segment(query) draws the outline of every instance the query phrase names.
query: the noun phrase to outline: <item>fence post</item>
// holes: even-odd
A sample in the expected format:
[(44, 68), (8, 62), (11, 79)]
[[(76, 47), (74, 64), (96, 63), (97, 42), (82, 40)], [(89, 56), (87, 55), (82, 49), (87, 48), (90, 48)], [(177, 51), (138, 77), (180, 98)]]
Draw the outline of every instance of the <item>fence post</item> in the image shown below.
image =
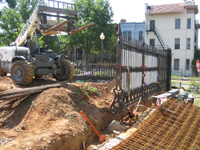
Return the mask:
[(115, 81), (116, 79), (116, 85), (115, 89), (113, 89), (114, 94), (115, 92), (115, 97), (110, 107), (110, 111), (112, 115), (116, 115), (118, 112), (121, 117), (121, 124), (123, 124), (123, 116), (125, 116), (127, 111), (127, 109), (124, 103), (123, 98), (123, 94), (124, 92), (122, 88), (122, 72), (123, 68), (122, 63), (122, 45), (121, 40), (118, 40), (117, 49), (116, 67), (116, 76)]
[(165, 50), (167, 53), (167, 76), (166, 89), (168, 92), (171, 88), (171, 49)]
[(139, 67), (143, 67), (142, 76), (142, 87), (141, 85), (142, 93), (142, 99), (144, 105), (148, 100), (148, 95), (146, 93), (146, 81), (145, 80), (146, 76), (146, 72), (145, 59), (145, 52), (146, 54), (145, 49), (145, 44), (143, 41), (142, 46), (142, 66)]

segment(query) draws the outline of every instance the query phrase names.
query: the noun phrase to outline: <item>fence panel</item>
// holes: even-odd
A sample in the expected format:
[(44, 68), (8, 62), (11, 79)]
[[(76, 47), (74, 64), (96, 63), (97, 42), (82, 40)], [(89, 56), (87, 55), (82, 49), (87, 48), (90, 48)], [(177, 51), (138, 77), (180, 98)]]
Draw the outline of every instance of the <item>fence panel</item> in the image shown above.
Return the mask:
[(123, 116), (126, 115), (126, 111), (129, 106), (135, 103), (140, 99), (145, 103), (146, 103), (149, 97), (157, 93), (168, 90), (170, 89), (171, 73), (171, 50), (158, 50), (151, 46), (149, 46), (134, 39), (128, 38), (124, 35), (122, 35), (118, 43), (117, 50), (117, 61), (116, 84), (116, 88), (114, 89), (115, 97), (110, 107), (111, 114), (116, 115), (118, 112), (121, 116), (121, 121), (123, 120)]
[[(115, 76), (116, 78), (116, 54), (103, 54), (101, 57), (101, 54), (85, 54), (80, 56), (72, 55), (69, 58), (72, 62), (74, 66), (74, 75), (73, 80), (91, 80), (89, 81), (107, 80), (111, 81)], [(102, 64), (101, 62), (102, 59)]]

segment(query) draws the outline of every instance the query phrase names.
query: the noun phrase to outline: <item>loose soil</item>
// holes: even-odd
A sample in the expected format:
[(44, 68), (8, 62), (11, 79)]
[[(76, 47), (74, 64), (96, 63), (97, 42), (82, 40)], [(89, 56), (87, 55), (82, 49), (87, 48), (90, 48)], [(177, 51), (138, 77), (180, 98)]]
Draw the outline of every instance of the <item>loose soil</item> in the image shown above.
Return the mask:
[[(37, 149), (60, 150), (64, 150), (68, 149), (75, 150), (83, 149), (84, 146), (88, 146), (94, 140), (98, 141), (98, 137), (81, 114), (80, 113), (81, 109), (99, 132), (100, 134), (107, 130), (108, 124), (112, 121), (113, 117), (109, 112), (110, 105), (114, 98), (114, 93), (106, 90), (107, 83), (103, 84), (87, 83), (72, 83), (65, 86), (66, 87), (48, 89), (40, 93), (33, 94), (22, 101), (16, 106), (12, 108), (4, 110), (2, 107), (0, 110), (0, 123), (4, 124), (0, 131), (0, 150), (8, 149), (11, 150), (26, 149), (39, 150)], [(15, 86), (10, 77), (0, 77), (0, 91), (6, 91), (24, 87)], [(34, 79), (34, 80), (29, 87), (55, 83), (58, 82), (50, 78), (42, 78), (40, 79)]]

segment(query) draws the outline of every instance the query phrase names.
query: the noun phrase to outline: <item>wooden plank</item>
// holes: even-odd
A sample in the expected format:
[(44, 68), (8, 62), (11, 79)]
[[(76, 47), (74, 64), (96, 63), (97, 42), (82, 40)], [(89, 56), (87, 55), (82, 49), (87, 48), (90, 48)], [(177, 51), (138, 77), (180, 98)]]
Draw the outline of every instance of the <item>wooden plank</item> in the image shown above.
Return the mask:
[(0, 104), (0, 108), (9, 103), (20, 98), (23, 98), (20, 101), (15, 103), (13, 106), (14, 107), (19, 104), (19, 102), (20, 102), (25, 99), (31, 94), (44, 91), (45, 90), (49, 88), (52, 88), (64, 86), (64, 83), (65, 85), (67, 81), (62, 82), (53, 84), (52, 84), (40, 86), (28, 88), (26, 88), (14, 90), (2, 92), (0, 94), (0, 99), (3, 100)]
[[(14, 90), (2, 92), (0, 94), (0, 98), (2, 99), (6, 98), (4, 99), (9, 99), (13, 97), (13, 98), (15, 97), (24, 96), (30, 94), (39, 92), (49, 88), (61, 87), (62, 86), (65, 84), (67, 84), (68, 81), (63, 81), (65, 82), (54, 83), (56, 84), (51, 84), (40, 86), (33, 87), (27, 88), (25, 88)], [(11, 96), (12, 95), (14, 96)]]
[(15, 107), (19, 104), (21, 104), (19, 103), (31, 95), (26, 95), (26, 96), (19, 99), (18, 97), (18, 101), (15, 102), (12, 106), (13, 109)]
[(9, 103), (13, 101), (19, 99), (17, 98), (12, 98), (14, 99), (7, 100), (3, 102), (0, 103), (0, 108)]
[(44, 34), (46, 35), (54, 35), (58, 34), (59, 31), (52, 31), (50, 32)]
[[(68, 35), (71, 35), (77, 33), (96, 24), (96, 23), (93, 23), (80, 28), (82, 28), (76, 29), (74, 31), (71, 31), (71, 32), (70, 31)], [(56, 30), (56, 31), (51, 31), (51, 33), (48, 33), (48, 32), (44, 32), (44, 34), (46, 34), (46, 35), (51, 35), (51, 34), (54, 34), (54, 35), (58, 33), (57, 31), (68, 32), (66, 30), (63, 30), (63, 29), (60, 30), (60, 29), (59, 30), (56, 30), (56, 28), (54, 30)], [(43, 29), (43, 28), (40, 28)], [(49, 30), (48, 30), (50, 32)]]
[(76, 33), (78, 33), (78, 32), (90, 27), (96, 24), (97, 23), (92, 23), (88, 25), (87, 25), (77, 29), (77, 30), (70, 32), (69, 31), (69, 35)]
[(115, 78), (109, 83), (108, 87), (108, 91), (109, 91), (115, 87), (116, 85), (116, 79)]
[(26, 92), (20, 93), (11, 94), (4, 96), (1, 97), (2, 100), (8, 100), (14, 98), (20, 98), (27, 95), (40, 92), (44, 91), (41, 89), (39, 90), (35, 90)]
[(54, 26), (50, 29), (44, 32), (44, 34), (49, 34), (47, 33), (53, 31), (62, 26), (65, 24), (70, 22), (70, 20), (69, 20), (62, 22)]

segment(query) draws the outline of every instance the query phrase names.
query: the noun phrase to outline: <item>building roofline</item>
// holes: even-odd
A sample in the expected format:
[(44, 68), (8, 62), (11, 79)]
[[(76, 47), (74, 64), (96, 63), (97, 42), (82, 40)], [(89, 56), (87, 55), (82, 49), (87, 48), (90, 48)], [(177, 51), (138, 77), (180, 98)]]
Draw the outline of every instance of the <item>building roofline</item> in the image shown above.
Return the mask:
[(173, 3), (169, 4), (155, 5), (148, 5), (146, 2), (145, 6), (146, 10), (145, 8), (145, 13), (146, 15), (151, 14), (156, 14), (171, 13), (176, 13), (183, 12), (185, 8), (186, 9), (194, 9), (196, 15), (197, 13), (198, 15), (199, 10), (198, 12), (198, 5), (195, 5), (194, 1), (192, 2), (186, 0), (184, 3)]
[[(183, 12), (184, 10), (184, 3), (173, 3), (169, 4), (155, 5), (151, 5), (147, 6), (151, 8), (149, 9), (146, 8), (145, 14), (154, 14), (173, 13)], [(176, 5), (176, 9), (169, 10), (171, 9), (168, 9), (172, 7), (173, 5), (175, 7)], [(155, 13), (154, 10), (155, 12), (154, 8), (155, 8), (157, 9)], [(170, 5), (171, 7), (169, 7)], [(162, 8), (164, 9), (161, 9)], [(159, 10), (160, 9), (162, 10)]]
[(120, 24), (144, 24), (146, 22), (120, 22)]

